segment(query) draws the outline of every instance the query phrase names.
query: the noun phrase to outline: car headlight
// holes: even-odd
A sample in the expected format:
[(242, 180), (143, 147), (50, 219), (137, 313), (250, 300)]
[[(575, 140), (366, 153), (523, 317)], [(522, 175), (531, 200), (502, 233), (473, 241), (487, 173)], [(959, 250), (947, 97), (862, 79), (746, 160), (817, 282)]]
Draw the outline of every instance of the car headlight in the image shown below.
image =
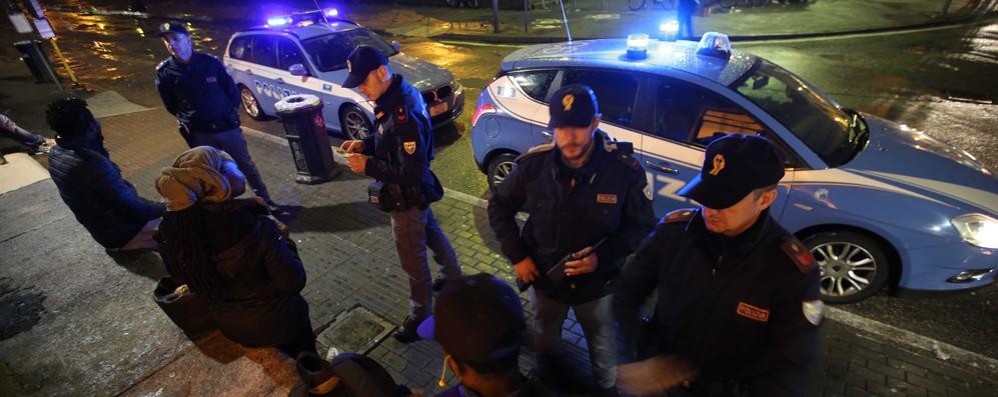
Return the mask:
[(951, 223), (959, 233), (963, 240), (972, 245), (984, 248), (993, 249), (998, 249), (998, 220), (986, 215), (980, 214), (969, 214), (956, 217), (951, 220)]

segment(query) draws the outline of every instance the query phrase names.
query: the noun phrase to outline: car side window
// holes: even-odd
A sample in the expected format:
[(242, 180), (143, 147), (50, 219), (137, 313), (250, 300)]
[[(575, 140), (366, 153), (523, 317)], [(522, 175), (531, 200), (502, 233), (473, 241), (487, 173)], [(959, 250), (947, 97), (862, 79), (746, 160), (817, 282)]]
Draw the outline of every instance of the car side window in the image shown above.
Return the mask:
[(277, 51), (277, 42), (276, 37), (265, 35), (261, 35), (254, 37), (253, 42), (252, 61), (257, 64), (264, 66), (275, 68), (278, 68)]
[(557, 74), (557, 70), (536, 70), (534, 71), (514, 72), (509, 75), (529, 97), (542, 102), (547, 102), (547, 95), (553, 81)]
[(293, 64), (301, 64), (304, 66), (306, 63), (301, 50), (291, 39), (281, 38), (278, 43), (279, 68), (283, 70), (288, 70)]
[(587, 85), (592, 88), (597, 97), (600, 112), (602, 116), (602, 121), (621, 126), (630, 126), (634, 120), (634, 110), (636, 106), (638, 79), (635, 75), (622, 72), (616, 72), (596, 70), (566, 70), (562, 85), (574, 84), (578, 83)]
[(732, 133), (758, 135), (765, 131), (764, 126), (739, 106), (711, 91), (693, 84), (663, 77), (656, 88), (656, 112), (654, 122), (655, 135), (672, 140), (705, 146), (718, 137)]
[(234, 39), (233, 40), (230, 46), (229, 52), (229, 56), (235, 59), (249, 61), (252, 53), (252, 36), (241, 36)]

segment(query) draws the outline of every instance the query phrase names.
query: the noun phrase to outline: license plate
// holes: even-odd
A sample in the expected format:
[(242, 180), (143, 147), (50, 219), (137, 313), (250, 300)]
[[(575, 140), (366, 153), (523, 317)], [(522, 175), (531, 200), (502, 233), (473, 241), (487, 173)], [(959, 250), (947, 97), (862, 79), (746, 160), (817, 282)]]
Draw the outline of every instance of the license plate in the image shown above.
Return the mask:
[(430, 107), (429, 112), (431, 117), (434, 117), (441, 114), (445, 113), (448, 109), (448, 105), (446, 102), (442, 102), (437, 104)]

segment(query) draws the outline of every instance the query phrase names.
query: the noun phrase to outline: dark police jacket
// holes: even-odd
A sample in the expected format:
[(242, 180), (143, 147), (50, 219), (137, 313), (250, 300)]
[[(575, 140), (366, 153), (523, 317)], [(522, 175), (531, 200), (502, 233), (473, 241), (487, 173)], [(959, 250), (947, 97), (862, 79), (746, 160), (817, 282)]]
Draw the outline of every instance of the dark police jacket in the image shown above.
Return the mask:
[(155, 85), (167, 111), (175, 116), (181, 125), (181, 129), (191, 133), (209, 133), (231, 130), (240, 126), (239, 116), (237, 108), (240, 103), (239, 91), (221, 62), (213, 56), (194, 51), (189, 64), (184, 64), (171, 57), (157, 65)]
[[(560, 152), (551, 144), (537, 147), (520, 157), (515, 168), (495, 191), (488, 208), (490, 224), (501, 244), (502, 252), (514, 265), (529, 256), (534, 260), (541, 278), (533, 283), (535, 288), (549, 298), (565, 303), (581, 303), (602, 297), (611, 292), (607, 285), (619, 274), (618, 260), (632, 253), (654, 225), (651, 196), (644, 170), (633, 156), (630, 143), (610, 141), (604, 132), (596, 131), (592, 156), (586, 165), (575, 171), (563, 164)], [(604, 238), (605, 242), (596, 251), (599, 264), (593, 273), (563, 278), (560, 282), (553, 282), (545, 273), (564, 256), (595, 244)], [(520, 210), (531, 215), (521, 230), (517, 225), (515, 217)], [(574, 189), (568, 185), (576, 171)]]
[[(196, 291), (198, 295), (206, 300), (211, 317), (221, 332), (229, 339), (248, 346), (273, 346), (289, 343), (309, 326), (308, 305), (300, 294), (306, 283), (306, 274), (293, 242), (281, 232), (269, 217), (265, 207), (251, 200), (240, 199), (217, 203), (196, 203), (205, 213), (199, 237), (203, 238), (202, 246), (206, 251), (221, 280), (214, 290), (209, 292)], [(178, 211), (165, 213), (158, 236), (160, 254), (170, 275), (184, 283), (190, 278), (184, 269), (184, 248), (174, 242), (178, 235), (191, 233), (178, 222)]]
[(367, 161), (365, 174), (387, 184), (399, 185), (406, 200), (409, 205), (426, 204), (440, 200), (443, 195), (443, 188), (430, 169), (430, 163), (434, 156), (432, 123), (426, 112), (425, 104), (418, 90), (405, 82), (402, 76), (395, 74), (388, 90), (376, 101), (375, 114), (375, 131), (364, 139), (364, 154), (370, 156)]
[(150, 201), (139, 196), (134, 186), (123, 178), (119, 169), (110, 159), (105, 149), (97, 142), (68, 141), (60, 138), (57, 146), (53, 147), (49, 154), (49, 170), (63, 200), (73, 213), (76, 218), (87, 230), (98, 243), (107, 248), (120, 248), (129, 242), (144, 226), (148, 221), (158, 218), (163, 215), (165, 209), (163, 204)]
[(664, 217), (636, 253), (633, 262), (623, 271), (615, 296), (624, 341), (636, 341), (635, 333), (638, 308), (655, 287), (659, 290), (653, 320), (655, 341), (640, 341), (644, 349), (657, 344), (656, 350), (645, 353), (681, 356), (691, 361), (700, 371), (698, 379), (705, 383), (736, 382), (752, 396), (801, 396), (809, 393), (809, 374), (814, 367), (819, 350), (819, 327), (823, 308), (819, 300), (819, 271), (808, 250), (765, 212), (754, 225), (733, 239), (706, 230), (700, 210), (677, 210)]

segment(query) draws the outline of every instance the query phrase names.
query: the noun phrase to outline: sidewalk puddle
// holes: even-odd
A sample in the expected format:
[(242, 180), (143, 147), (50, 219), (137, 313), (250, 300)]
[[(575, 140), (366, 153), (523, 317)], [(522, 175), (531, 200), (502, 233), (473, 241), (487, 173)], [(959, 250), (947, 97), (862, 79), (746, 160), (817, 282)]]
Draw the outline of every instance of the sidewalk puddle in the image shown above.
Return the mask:
[(46, 298), (42, 293), (36, 292), (34, 286), (12, 286), (13, 279), (2, 277), (0, 281), (0, 326), (0, 340), (5, 340), (33, 328), (39, 321), (41, 316), (45, 311), (43, 303)]
[(362, 306), (358, 306), (350, 310), (342, 313), (333, 321), (331, 325), (317, 336), (317, 342), (320, 351), (324, 356), (329, 347), (334, 347), (340, 352), (366, 353), (370, 351), (389, 335), (394, 327), (393, 324)]

